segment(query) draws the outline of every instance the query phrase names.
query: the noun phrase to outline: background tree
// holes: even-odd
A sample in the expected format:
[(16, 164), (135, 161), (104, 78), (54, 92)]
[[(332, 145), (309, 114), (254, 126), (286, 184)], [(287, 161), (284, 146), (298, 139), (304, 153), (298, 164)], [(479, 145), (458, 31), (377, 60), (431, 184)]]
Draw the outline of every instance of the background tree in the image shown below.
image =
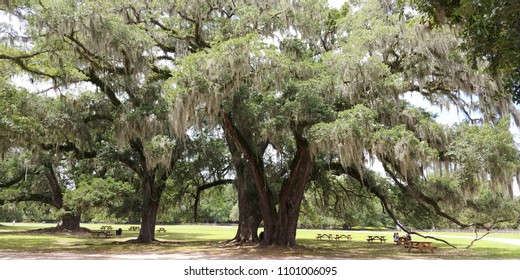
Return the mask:
[[(203, 129), (199, 131), (191, 130), (183, 140), (183, 144), (185, 151), (182, 158), (178, 161), (175, 173), (171, 175), (168, 181), (168, 187), (165, 194), (167, 197), (162, 203), (161, 208), (164, 213), (173, 211), (172, 215), (185, 222), (199, 222), (199, 206), (206, 192), (210, 192), (211, 194), (228, 192), (221, 190), (214, 191), (209, 189), (215, 188), (226, 187), (234, 182), (234, 173), (230, 163), (230, 157), (220, 131), (210, 131)], [(228, 198), (226, 194), (225, 201), (233, 200), (233, 196)], [(218, 204), (222, 201), (215, 199), (213, 204)], [(221, 207), (214, 205), (220, 211), (226, 211), (221, 209)], [(175, 209), (183, 208), (181, 212), (177, 212)], [(213, 195), (209, 195), (213, 198), (218, 198)], [(203, 219), (209, 219), (205, 215)], [(171, 206), (176, 204), (176, 208)], [(231, 210), (232, 204), (228, 210)]]
[(466, 51), (469, 59), (476, 66), (484, 62), (487, 69), (499, 79), (503, 80), (508, 90), (512, 92), (513, 101), (518, 104), (520, 97), (520, 66), (518, 62), (520, 58), (520, 26), (517, 15), (520, 11), (520, 3), (514, 0), (494, 1), (489, 0), (481, 1), (460, 0), (456, 1), (438, 0), (432, 1), (413, 0), (400, 2), (409, 2), (413, 7), (426, 14), (426, 18), (434, 25), (448, 24), (458, 28), (465, 41), (461, 47)]
[[(0, 128), (2, 140), (0, 150), (3, 159), (2, 164), (4, 171), (0, 181), (0, 188), (4, 197), (3, 201), (10, 202), (33, 201), (44, 203), (62, 211), (60, 228), (70, 230), (79, 230), (80, 216), (71, 213), (64, 203), (64, 193), (70, 185), (71, 174), (68, 169), (70, 156), (76, 153), (78, 157), (83, 157), (88, 155), (79, 153), (71, 143), (65, 140), (72, 135), (67, 130), (75, 125), (66, 111), (59, 101), (38, 96), (32, 96), (27, 91), (17, 89), (4, 80), (0, 104), (3, 114)], [(55, 139), (62, 139), (61, 143), (53, 145)], [(56, 132), (65, 128), (60, 134)]]
[[(400, 17), (378, 1), (368, 1), (359, 11), (355, 13), (341, 25), (347, 35), (341, 46), (341, 50), (330, 55), (330, 67), (339, 69), (339, 80), (343, 83), (342, 91), (345, 96), (345, 109), (333, 123), (320, 124), (311, 128), (316, 151), (327, 151), (337, 157), (345, 169), (345, 173), (365, 187), (380, 199), (386, 212), (395, 220), (402, 218), (396, 215), (396, 205), (390, 197), (408, 200), (412, 199), (418, 202), (418, 206), (398, 209), (403, 214), (412, 210), (435, 214), (461, 227), (492, 228), (500, 219), (486, 217), (478, 220), (467, 219), (459, 210), (463, 208), (469, 211), (469, 201), (478, 201), (480, 194), (490, 191), (499, 195), (510, 192), (512, 179), (518, 168), (518, 157), (514, 141), (508, 129), (508, 118), (514, 113), (509, 96), (494, 77), (473, 69), (466, 61), (455, 33), (446, 28), (431, 29), (408, 13)], [(452, 128), (435, 123), (434, 116), (410, 105), (403, 98), (405, 94), (410, 94), (416, 98), (424, 98), (435, 105), (457, 108), (466, 115), (470, 123)], [(382, 163), (385, 175), (390, 178), (391, 188), (380, 182), (376, 173), (370, 172), (370, 163), (376, 161)], [(477, 142), (470, 140), (456, 131), (467, 126), (484, 137)], [(483, 113), (478, 123), (470, 114), (473, 109)], [(496, 162), (502, 162), (504, 168), (500, 170), (494, 168)], [(488, 151), (502, 149), (499, 155)], [(468, 150), (473, 144), (476, 149)], [(498, 141), (491, 134), (502, 139)]]
[[(165, 113), (169, 110), (161, 98), (161, 81), (169, 76), (168, 65), (174, 58), (177, 41), (166, 35), (170, 32), (162, 28), (162, 13), (170, 11), (158, 1), (128, 1), (124, 3), (115, 3), (103, 1), (38, 1), (10, 2), (2, 4), (11, 17), (17, 18), (24, 29), (21, 35), (27, 44), (12, 44), (5, 47), (0, 56), (34, 79), (50, 81), (57, 90), (62, 92), (73, 85), (87, 88), (89, 98), (84, 98), (85, 103), (79, 102), (85, 110), (86, 115), (82, 116), (71, 130), (75, 136), (68, 139), (53, 139), (47, 142), (53, 145), (63, 145), (65, 140), (82, 153), (86, 149), (97, 156), (106, 156), (124, 164), (137, 176), (142, 197), (141, 230), (137, 241), (148, 242), (153, 241), (157, 211), (166, 180), (176, 160), (175, 151), (177, 145), (169, 129), (170, 121)], [(89, 129), (79, 130), (83, 127), (100, 129), (96, 133)]]

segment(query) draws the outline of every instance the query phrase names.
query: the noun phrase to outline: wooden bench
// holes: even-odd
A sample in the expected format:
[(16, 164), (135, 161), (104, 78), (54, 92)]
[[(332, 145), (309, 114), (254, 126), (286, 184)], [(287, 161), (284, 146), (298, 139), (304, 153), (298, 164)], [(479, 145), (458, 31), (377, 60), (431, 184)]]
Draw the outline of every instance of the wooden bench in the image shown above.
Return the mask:
[(433, 254), (434, 252), (434, 250), (438, 248), (434, 246), (433, 247), (432, 242), (416, 241), (408, 241), (409, 242), (405, 243), (405, 246), (403, 247), (408, 248), (408, 252), (411, 252), (412, 249), (416, 249), (420, 251), (422, 254), (423, 250), (430, 250)]
[(166, 232), (166, 229), (161, 227), (162, 228), (157, 229), (158, 234), (160, 232)]
[(100, 229), (103, 230), (112, 230), (112, 226), (101, 226)]
[(95, 238), (99, 238), (101, 237), (108, 238), (113, 236), (111, 232), (109, 231), (91, 231), (92, 236)]
[(130, 226), (128, 230), (131, 231), (139, 231), (140, 229), (140, 227), (136, 226)]
[(385, 243), (386, 241), (386, 237), (384, 236), (367, 236), (367, 242), (369, 243), (373, 243), (375, 241), (379, 241), (381, 243)]

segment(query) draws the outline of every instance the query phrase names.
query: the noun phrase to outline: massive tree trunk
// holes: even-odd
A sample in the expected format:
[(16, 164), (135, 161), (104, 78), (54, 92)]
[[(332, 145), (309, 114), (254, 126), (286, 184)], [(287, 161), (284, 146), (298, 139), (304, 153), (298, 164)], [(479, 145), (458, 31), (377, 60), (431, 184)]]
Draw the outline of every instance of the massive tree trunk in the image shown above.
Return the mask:
[[(140, 178), (141, 183), (142, 201), (141, 226), (139, 235), (136, 241), (143, 243), (150, 243), (155, 241), (155, 227), (160, 200), (163, 191), (165, 187), (165, 183), (168, 176), (168, 171), (163, 167), (149, 168), (143, 149), (142, 143), (140, 139), (134, 139), (129, 142), (132, 148), (138, 155), (138, 161), (136, 162), (132, 160), (123, 160), (129, 167), (133, 169)], [(172, 156), (172, 158), (169, 169), (173, 169), (173, 164), (176, 158)]]
[[(161, 195), (164, 188), (164, 181), (155, 182), (155, 172), (151, 172), (144, 179), (142, 186), (142, 191), (143, 199), (141, 219), (141, 226), (139, 235), (137, 239), (138, 242), (146, 243), (150, 243), (155, 241), (155, 228), (158, 210), (160, 202)], [(158, 180), (164, 180), (167, 178), (162, 178)]]
[(258, 197), (255, 188), (254, 180), (251, 180), (252, 176), (252, 172), (248, 165), (242, 156), (242, 152), (238, 148), (233, 140), (227, 132), (226, 134), (226, 139), (236, 173), (235, 186), (237, 191), (239, 214), (238, 228), (235, 237), (229, 241), (242, 243), (247, 242), (259, 242), (258, 233), (258, 229), (262, 219), (258, 202)]
[(147, 206), (143, 207), (142, 216), (141, 226), (139, 235), (137, 239), (138, 242), (149, 243), (155, 240), (155, 228), (157, 213), (159, 205), (159, 200), (148, 200), (147, 202), (143, 200), (143, 204), (147, 204)]
[(255, 187), (253, 181), (249, 180), (251, 172), (247, 165), (242, 162), (240, 165), (235, 164), (235, 170), (237, 171), (237, 175), (235, 183), (236, 185), (238, 195), (239, 221), (236, 235), (233, 240), (235, 242), (259, 242), (258, 231), (259, 226), (262, 220)]
[(81, 215), (75, 214), (64, 214), (61, 218), (61, 219), (58, 225), (58, 229), (62, 230), (66, 230), (77, 231), (81, 230), (80, 223), (80, 221)]
[[(53, 167), (51, 163), (48, 162), (44, 164), (48, 170), (45, 175), (50, 187), (52, 195), (52, 205), (58, 209), (63, 209), (64, 205), (63, 200), (63, 193), (61, 188), (57, 177)], [(61, 230), (68, 230), (75, 231), (80, 230), (80, 223), (81, 215), (74, 213), (67, 213), (60, 217), (60, 221), (57, 228)]]
[(283, 184), (280, 192), (278, 201), (279, 205), (279, 211), (276, 207), (274, 196), (269, 186), (264, 169), (262, 158), (265, 147), (260, 154), (254, 150), (239, 129), (233, 122), (231, 115), (227, 114), (223, 114), (223, 124), (231, 139), (244, 156), (248, 166), (251, 171), (251, 177), (254, 181), (261, 214), (264, 224), (264, 229), (265, 237), (261, 244), (263, 246), (271, 245), (292, 246), (296, 246), (296, 232), (300, 208), (305, 188), (310, 176), (314, 162), (310, 152), (309, 144), (306, 139), (302, 136), (302, 132), (298, 130), (293, 131), (296, 142), (297, 151), (291, 163), (289, 177)]
[[(296, 245), (296, 234), (301, 203), (303, 199), (304, 191), (311, 174), (314, 163), (307, 141), (298, 135), (296, 135), (297, 152), (291, 163), (289, 178), (283, 184), (279, 195), (278, 204), (278, 211), (269, 208), (271, 217), (275, 217), (273, 223), (273, 227), (270, 231), (266, 231), (266, 240), (262, 241), (262, 245), (279, 245), (292, 247)], [(270, 204), (269, 201), (263, 204)]]

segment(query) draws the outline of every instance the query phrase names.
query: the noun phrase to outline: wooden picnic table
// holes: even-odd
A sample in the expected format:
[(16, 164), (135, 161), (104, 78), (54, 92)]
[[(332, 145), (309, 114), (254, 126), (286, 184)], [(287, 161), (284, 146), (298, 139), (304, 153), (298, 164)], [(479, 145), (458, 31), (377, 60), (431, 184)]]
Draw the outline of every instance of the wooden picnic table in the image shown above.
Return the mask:
[(367, 236), (367, 242), (372, 243), (377, 240), (381, 242), (379, 243), (385, 243), (386, 241), (386, 237), (384, 236)]
[(423, 252), (423, 250), (430, 250), (433, 254), (434, 252), (434, 250), (438, 248), (434, 246), (433, 247), (432, 242), (422, 241), (409, 241), (405, 244), (405, 248), (408, 248), (408, 252), (411, 252), (412, 249), (416, 249), (420, 251), (421, 252)]
[(140, 227), (138, 226), (130, 226), (128, 230), (131, 231), (139, 231), (140, 229)]
[(327, 239), (332, 240), (333, 236), (332, 234), (319, 234), (321, 233), (317, 234), (316, 238), (319, 240), (322, 240), (324, 238), (329, 238)]
[(322, 240), (323, 238), (327, 238), (330, 240), (334, 240), (338, 241), (342, 239), (346, 239), (349, 241), (353, 240), (351, 235), (339, 234), (324, 234), (318, 233), (316, 237), (318, 240)]
[(112, 230), (112, 226), (101, 226), (100, 229), (103, 230)]
[(346, 240), (350, 241), (352, 240), (352, 236), (351, 235), (347, 235), (343, 234), (342, 235), (336, 234), (335, 239), (336, 240), (338, 241), (342, 239), (343, 238), (348, 239)]
[(393, 241), (398, 245), (405, 245), (408, 241), (408, 239), (407, 238), (403, 236), (404, 237), (399, 237), (398, 240)]
[(162, 227), (158, 229), (157, 230), (158, 234), (160, 232), (166, 232), (166, 229)]
[(91, 231), (92, 236), (96, 238), (104, 237), (107, 238), (112, 237), (112, 233), (109, 231)]

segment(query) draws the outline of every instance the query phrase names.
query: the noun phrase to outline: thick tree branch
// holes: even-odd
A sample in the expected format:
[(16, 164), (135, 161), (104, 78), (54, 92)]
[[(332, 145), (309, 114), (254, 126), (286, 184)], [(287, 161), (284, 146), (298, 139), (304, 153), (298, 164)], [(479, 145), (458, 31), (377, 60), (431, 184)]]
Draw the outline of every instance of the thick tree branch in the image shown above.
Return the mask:
[(50, 187), (52, 194), (52, 200), (50, 204), (54, 206), (60, 210), (63, 206), (63, 194), (53, 167), (51, 163), (44, 163), (45, 167), (49, 170), (45, 173), (45, 177), (46, 177)]
[(2, 59), (9, 60), (13, 62), (21, 68), (29, 73), (39, 76), (42, 76), (50, 78), (54, 80), (59, 79), (64, 77), (58, 75), (46, 73), (36, 69), (34, 69), (28, 66), (24, 60), (24, 58), (19, 57), (15, 57), (2, 54), (0, 54), (0, 59)]
[(88, 116), (83, 119), (84, 122), (87, 123), (104, 120), (105, 121), (113, 122), (114, 120), (114, 118), (112, 116), (108, 115), (97, 114), (93, 114)]
[(366, 187), (368, 191), (374, 194), (380, 201), (382, 206), (385, 211), (400, 228), (404, 231), (410, 234), (414, 234), (428, 239), (433, 239), (444, 243), (453, 248), (458, 248), (447, 241), (436, 237), (423, 235), (417, 232), (411, 231), (405, 228), (399, 223), (397, 218), (388, 203), (386, 197), (377, 183), (366, 171), (362, 173), (354, 167), (350, 167), (345, 169), (347, 174), (358, 181), (361, 184)]
[(133, 155), (130, 155), (130, 153), (121, 153), (113, 152), (112, 156), (113, 156), (120, 162), (129, 168), (133, 171), (138, 175), (142, 173), (141, 172), (139, 165), (136, 161)]
[(19, 172), (19, 173), (9, 180), (5, 182), (1, 182), (0, 185), (0, 189), (4, 188), (8, 188), (17, 184), (23, 180), (25, 179), (26, 173), (24, 172)]
[(406, 182), (408, 186), (404, 185), (402, 181), (398, 179), (397, 174), (390, 169), (387, 162), (382, 161), (383, 166), (386, 172), (392, 179), (397, 186), (402, 190), (412, 195), (415, 200), (429, 206), (434, 210), (436, 214), (450, 221), (463, 228), (475, 227), (485, 229), (489, 231), (492, 227), (480, 222), (476, 222), (471, 224), (467, 224), (460, 221), (454, 217), (443, 211), (441, 206), (437, 202), (435, 199), (428, 196), (421, 192), (415, 184), (415, 183), (408, 180)]
[(69, 44), (76, 49), (78, 53), (90, 63), (94, 68), (101, 69), (110, 73), (118, 75), (122, 75), (126, 74), (125, 67), (118, 67), (113, 65), (107, 64), (106, 60), (91, 51), (80, 41), (72, 35), (64, 35), (65, 38), (68, 39)]
[(0, 205), (7, 203), (27, 202), (31, 201), (35, 202), (39, 202), (50, 205), (56, 207), (56, 205), (54, 205), (52, 196), (48, 194), (21, 194), (18, 196), (13, 198), (5, 199), (0, 200)]
[(40, 144), (40, 148), (47, 151), (66, 152), (73, 152), (76, 158), (79, 159), (84, 159), (93, 158), (97, 156), (97, 152), (95, 151), (82, 151), (73, 143), (68, 141), (62, 144)]
[(112, 88), (112, 87), (108, 85), (102, 80), (99, 77), (95, 72), (94, 68), (89, 68), (88, 72), (81, 71), (88, 77), (86, 81), (90, 82), (95, 85), (107, 96), (110, 101), (114, 106), (119, 107), (122, 103), (117, 97), (115, 92)]

